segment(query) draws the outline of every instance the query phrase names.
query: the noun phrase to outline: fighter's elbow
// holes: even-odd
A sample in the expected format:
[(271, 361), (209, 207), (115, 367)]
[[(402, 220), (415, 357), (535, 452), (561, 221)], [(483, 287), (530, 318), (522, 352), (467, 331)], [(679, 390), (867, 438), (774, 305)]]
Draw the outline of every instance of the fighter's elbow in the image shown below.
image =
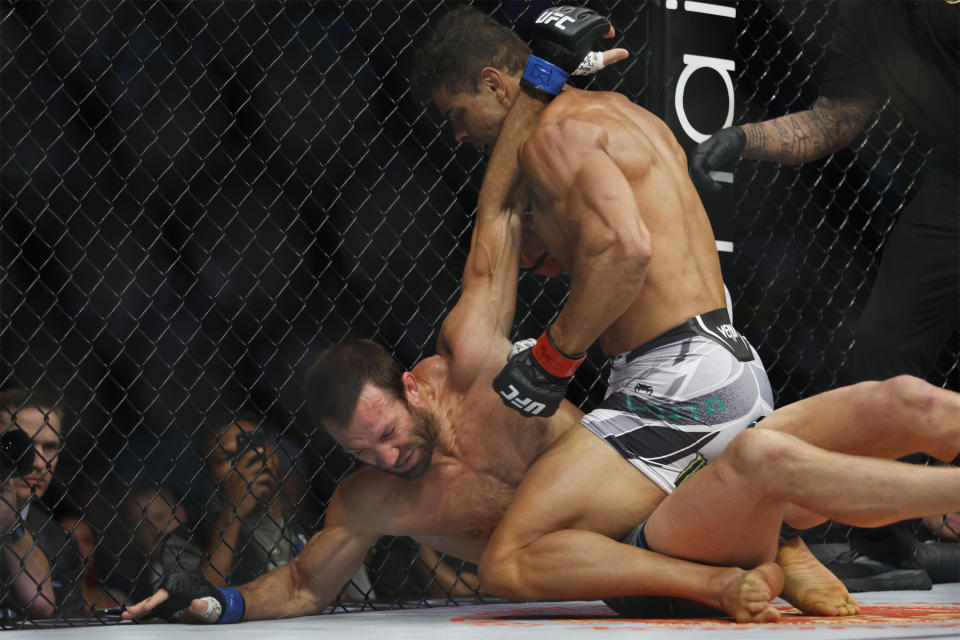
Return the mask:
[[(326, 605), (313, 587), (312, 573), (308, 564), (304, 559), (303, 554), (292, 559), (285, 567), (288, 571), (287, 580), (288, 597), (287, 602), (294, 604), (294, 611), (292, 615), (308, 615), (320, 613)], [(276, 569), (278, 572), (284, 568)]]

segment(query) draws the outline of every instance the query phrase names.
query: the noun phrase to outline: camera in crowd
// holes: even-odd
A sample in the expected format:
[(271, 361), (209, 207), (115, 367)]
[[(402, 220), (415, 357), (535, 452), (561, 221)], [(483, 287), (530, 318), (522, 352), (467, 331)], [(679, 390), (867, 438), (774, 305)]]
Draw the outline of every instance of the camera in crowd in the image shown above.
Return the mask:
[(27, 475), (33, 468), (35, 452), (33, 440), (26, 433), (19, 429), (11, 429), (0, 436), (0, 479), (5, 482), (14, 477), (21, 477)]

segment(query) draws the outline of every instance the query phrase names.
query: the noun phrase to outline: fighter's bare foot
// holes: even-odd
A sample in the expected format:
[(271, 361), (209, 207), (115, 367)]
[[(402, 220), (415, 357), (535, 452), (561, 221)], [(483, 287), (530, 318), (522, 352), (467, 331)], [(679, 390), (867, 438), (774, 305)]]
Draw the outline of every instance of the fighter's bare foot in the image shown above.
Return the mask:
[(860, 614), (860, 604), (853, 598), (840, 580), (816, 559), (800, 538), (795, 538), (781, 546), (776, 559), (783, 572), (785, 580), (781, 597), (799, 609), (805, 614), (821, 616), (848, 616)]
[(766, 563), (751, 570), (746, 571), (734, 568), (730, 569), (730, 577), (724, 585), (721, 600), (722, 609), (732, 616), (738, 622), (777, 622), (782, 614), (769, 603), (780, 593), (783, 586), (784, 576), (779, 566), (774, 563)]

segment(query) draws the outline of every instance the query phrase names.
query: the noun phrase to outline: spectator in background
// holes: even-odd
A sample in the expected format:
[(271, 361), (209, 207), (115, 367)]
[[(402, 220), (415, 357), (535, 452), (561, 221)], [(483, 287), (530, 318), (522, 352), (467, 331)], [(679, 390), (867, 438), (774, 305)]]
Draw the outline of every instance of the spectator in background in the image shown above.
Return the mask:
[(3, 537), (0, 564), (2, 583), (0, 617), (17, 617), (25, 614), (31, 617), (74, 616), (81, 614), (83, 608), (78, 581), (82, 570), (76, 542), (54, 521), (50, 511), (41, 499), (50, 486), (60, 454), (63, 434), (64, 411), (53, 396), (37, 390), (11, 388), (0, 391), (0, 432), (19, 429), (32, 439), (35, 453), (32, 468), (25, 477), (0, 478), (3, 483), (0, 505), (0, 533)]
[(61, 527), (68, 532), (76, 540), (83, 567), (82, 574), (82, 597), (87, 607), (89, 613), (102, 609), (119, 607), (125, 601), (125, 596), (121, 593), (104, 585), (101, 581), (97, 571), (96, 556), (99, 542), (92, 528), (84, 519), (82, 515), (63, 515), (58, 520)]
[[(199, 447), (207, 477), (216, 489), (221, 501), (220, 512), (210, 514), (202, 529), (206, 547), (199, 570), (210, 583), (219, 587), (245, 583), (278, 566), (284, 565), (297, 556), (319, 527), (320, 518), (315, 514), (299, 509), (285, 509), (279, 494), (282, 483), (279, 472), (278, 449), (274, 439), (261, 428), (263, 420), (251, 414), (241, 413), (237, 415), (218, 415), (212, 419)], [(346, 587), (343, 598), (362, 601), (372, 590), (365, 569), (361, 568)]]
[(134, 490), (122, 504), (123, 525), (118, 533), (112, 534), (112, 546), (118, 550), (118, 565), (115, 571), (111, 571), (108, 580), (110, 585), (129, 593), (134, 600), (154, 591), (165, 573), (182, 569), (196, 569), (201, 553), (187, 524), (186, 511), (172, 491), (165, 487), (153, 484), (142, 486)]
[[(954, 2), (900, 2), (838, 3), (837, 24), (831, 48), (832, 58), (820, 87), (820, 95), (810, 109), (770, 120), (722, 129), (691, 152), (690, 171), (696, 183), (714, 191), (721, 187), (708, 174), (740, 157), (789, 164), (803, 164), (845, 148), (866, 125), (875, 106), (887, 98), (935, 149), (928, 163), (930, 172), (913, 199), (906, 205), (885, 245), (879, 272), (858, 325), (850, 370), (850, 382), (886, 379), (901, 374), (929, 377), (946, 343), (960, 323), (960, 192), (958, 188), (960, 65), (960, 5)], [(896, 589), (928, 589), (932, 586), (917, 557), (916, 537), (910, 523), (899, 523), (876, 529), (854, 529), (849, 542), (854, 552), (828, 565), (852, 591)], [(907, 461), (921, 461), (913, 455)]]

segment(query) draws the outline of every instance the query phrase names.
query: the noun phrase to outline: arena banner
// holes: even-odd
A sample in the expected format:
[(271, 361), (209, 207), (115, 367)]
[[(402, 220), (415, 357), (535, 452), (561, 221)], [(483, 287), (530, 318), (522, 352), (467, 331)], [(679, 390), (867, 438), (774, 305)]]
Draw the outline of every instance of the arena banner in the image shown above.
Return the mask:
[[(660, 44), (653, 53), (660, 58), (653, 68), (659, 70), (664, 88), (658, 99), (659, 104), (651, 105), (668, 124), (687, 153), (717, 130), (734, 124), (736, 104), (734, 86), (735, 71), (734, 52), (737, 35), (736, 24), (737, 2), (712, 0), (708, 2), (684, 0), (665, 0), (658, 5)], [(714, 228), (722, 264), (728, 287), (732, 276), (731, 263), (734, 247), (733, 225), (735, 194), (732, 171), (714, 173), (714, 178), (725, 185), (719, 193), (702, 192), (701, 196)]]

